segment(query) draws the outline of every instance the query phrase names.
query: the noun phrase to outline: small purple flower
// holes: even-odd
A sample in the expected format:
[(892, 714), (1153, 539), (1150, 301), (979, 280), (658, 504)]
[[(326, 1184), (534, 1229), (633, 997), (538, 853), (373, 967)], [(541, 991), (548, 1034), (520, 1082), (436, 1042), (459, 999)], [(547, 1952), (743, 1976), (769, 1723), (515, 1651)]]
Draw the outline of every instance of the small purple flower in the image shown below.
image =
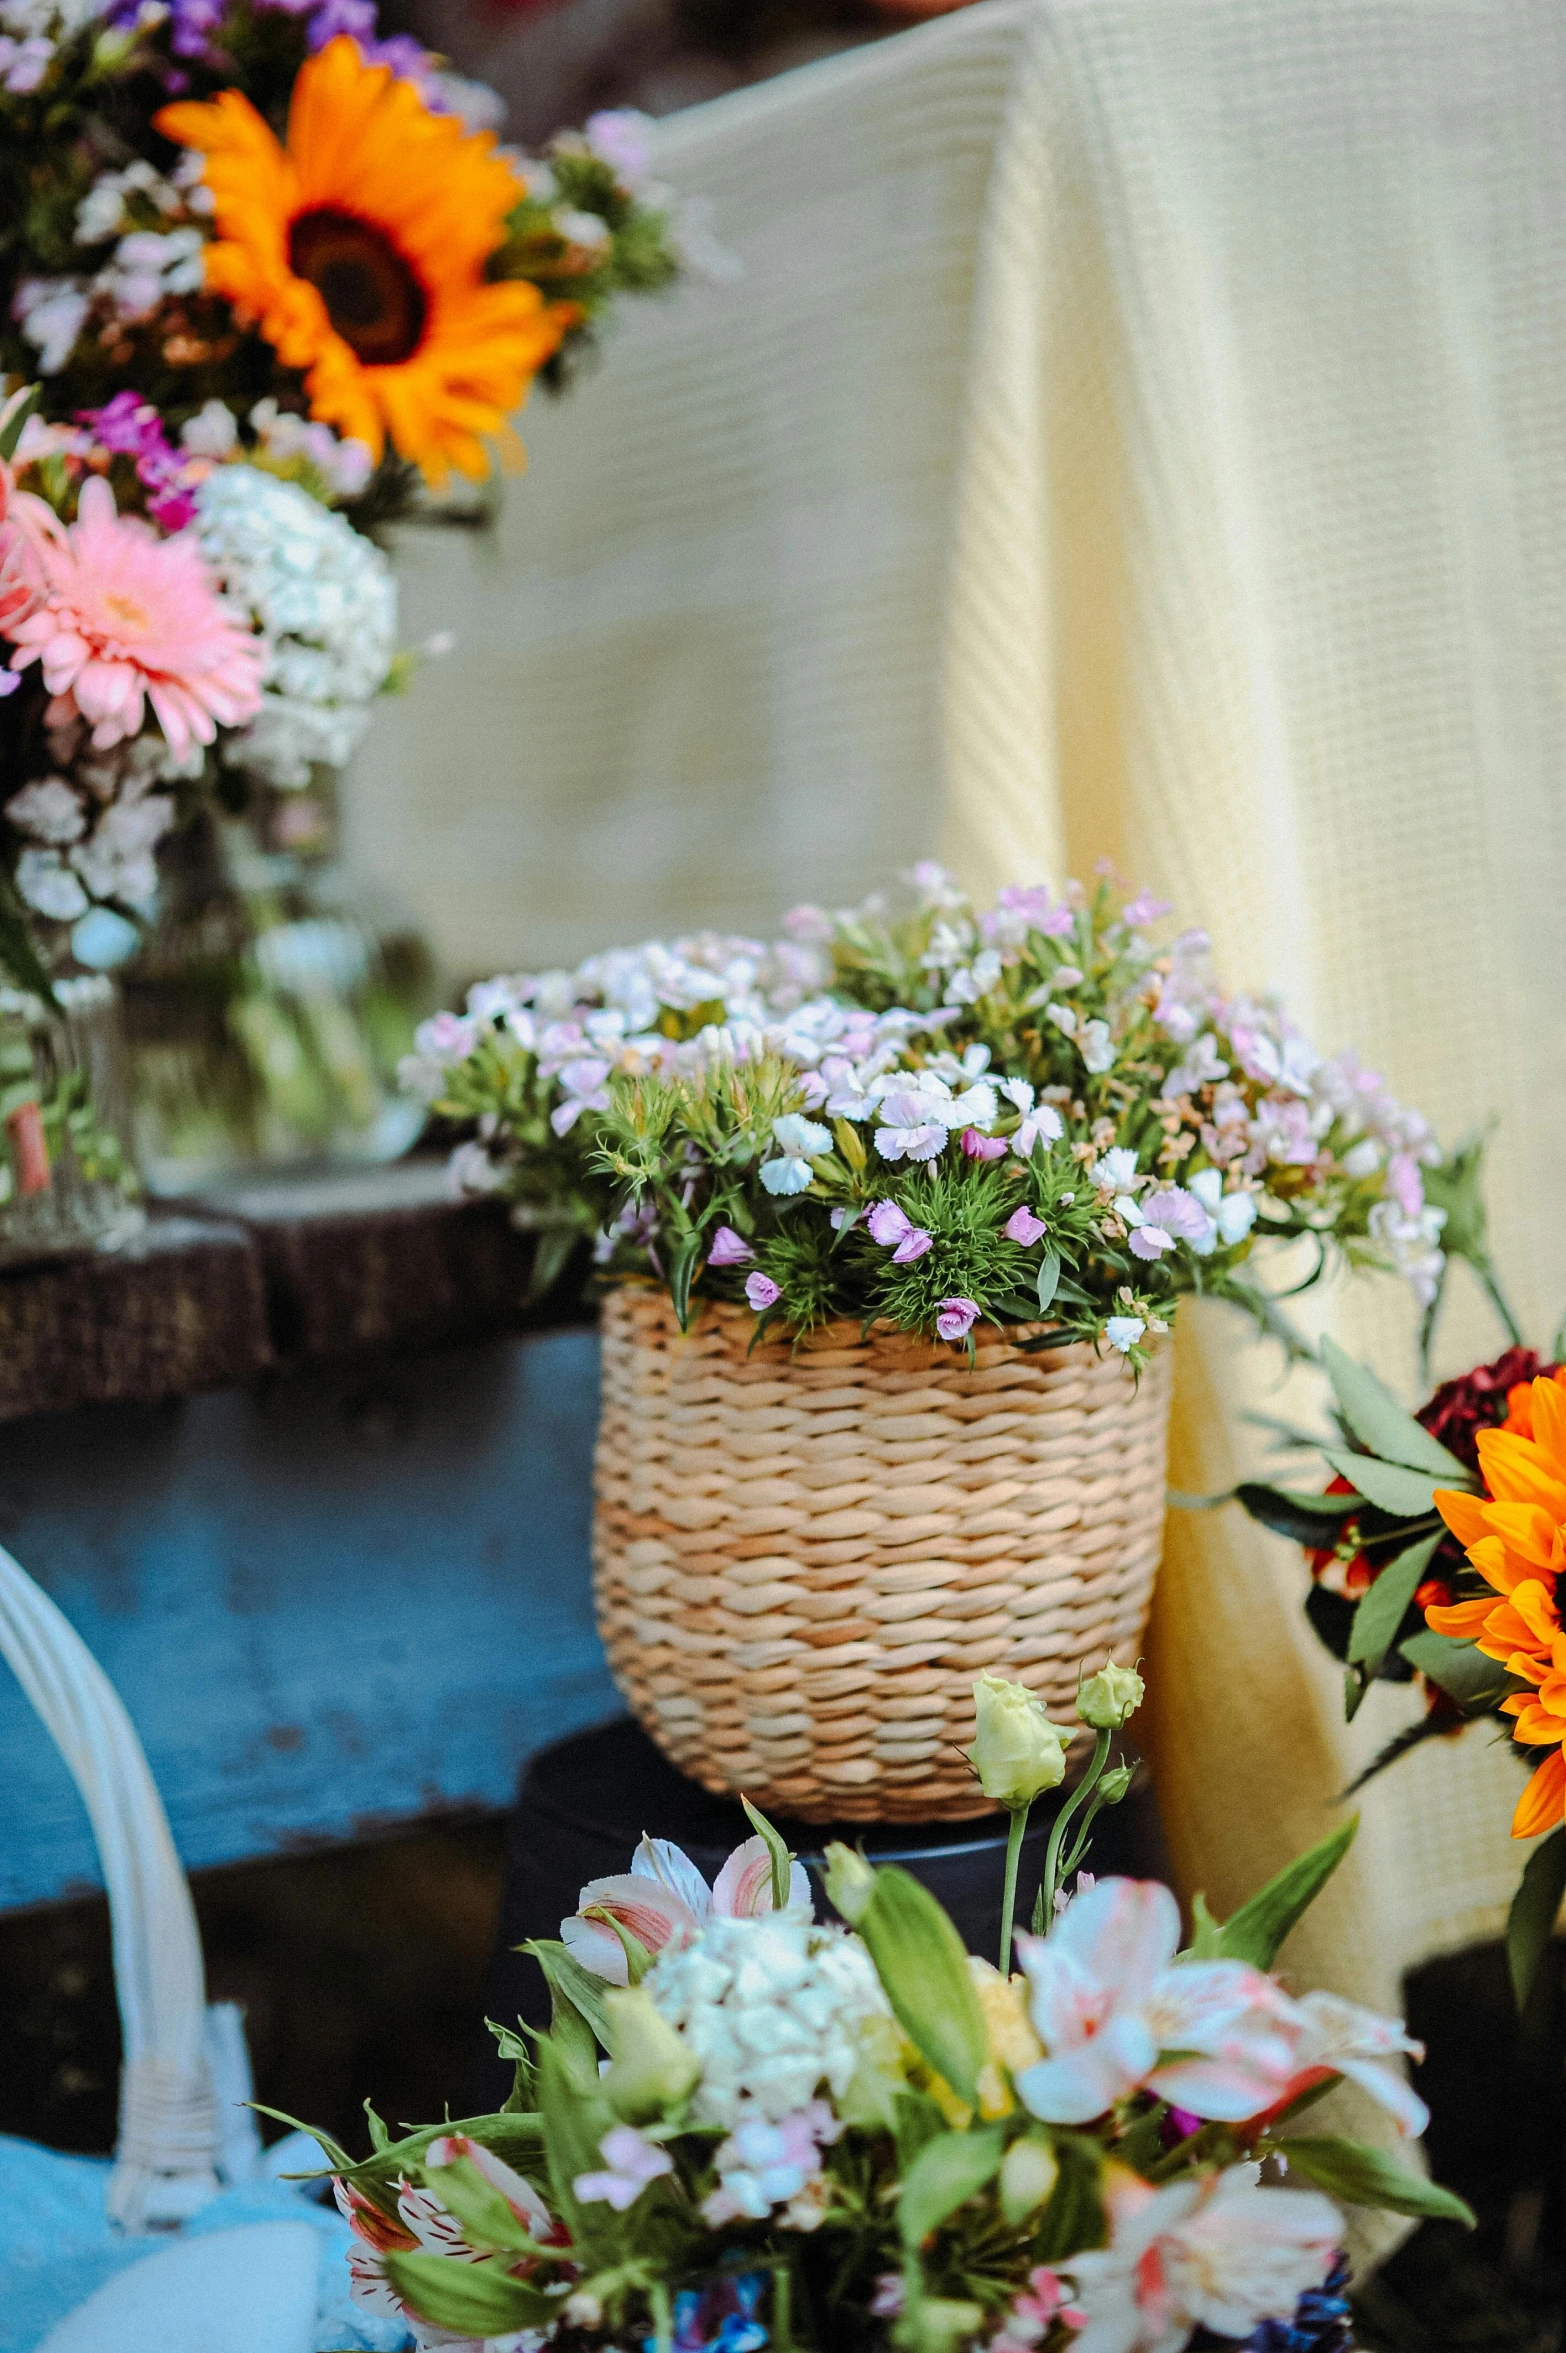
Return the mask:
[(646, 179), (652, 163), (652, 120), (646, 113), (632, 107), (603, 110), (589, 116), (583, 132), (590, 149), (609, 166), (623, 186), (633, 191)]
[(1139, 927), (1150, 923), (1173, 911), (1173, 903), (1160, 900), (1145, 888), (1126, 904), (1122, 912), (1124, 922), (1133, 927)]
[(893, 1263), (909, 1263), (923, 1256), (933, 1245), (933, 1237), (925, 1230), (914, 1225), (899, 1206), (888, 1198), (872, 1206), (866, 1220), (867, 1228), (873, 1240), (880, 1246), (893, 1248)]
[(732, 1227), (725, 1223), (719, 1226), (714, 1236), (708, 1256), (709, 1266), (721, 1268), (750, 1263), (754, 1258), (754, 1251)]
[(580, 2174), (573, 2183), (576, 2197), (584, 2202), (606, 2202), (616, 2212), (625, 2212), (639, 2197), (651, 2181), (674, 2172), (673, 2160), (666, 2151), (646, 2141), (633, 2127), (621, 2123), (604, 2135), (599, 2146), (607, 2170)]
[(1047, 1231), (1046, 1223), (1041, 1219), (1025, 1203), (1019, 1205), (1002, 1229), (1008, 1238), (1024, 1247), (1030, 1247), (1043, 1238)]
[(980, 1313), (977, 1303), (963, 1296), (952, 1296), (940, 1302), (937, 1312), (936, 1329), (938, 1337), (947, 1342), (959, 1342), (967, 1338)]
[(1405, 1152), (1394, 1152), (1387, 1165), (1387, 1191), (1406, 1218), (1419, 1217), (1425, 1207), (1424, 1187), (1420, 1168), (1411, 1155)]
[(986, 1162), (1004, 1158), (1009, 1147), (1005, 1139), (985, 1135), (975, 1128), (969, 1127), (962, 1131), (961, 1147), (965, 1155), (971, 1159)]
[(780, 1287), (770, 1277), (757, 1270), (746, 1279), (745, 1296), (752, 1310), (758, 1314), (764, 1313), (778, 1303), (782, 1295)]

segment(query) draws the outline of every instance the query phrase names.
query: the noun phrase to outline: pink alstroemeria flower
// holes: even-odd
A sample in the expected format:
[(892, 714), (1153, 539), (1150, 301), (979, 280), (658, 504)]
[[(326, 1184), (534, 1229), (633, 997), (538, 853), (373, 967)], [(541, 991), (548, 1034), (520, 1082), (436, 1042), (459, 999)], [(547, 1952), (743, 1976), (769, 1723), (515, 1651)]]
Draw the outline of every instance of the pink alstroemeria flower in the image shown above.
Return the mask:
[[(471, 2246), (459, 2221), (441, 2200), (436, 2187), (404, 2184), (397, 2197), (399, 2220), (394, 2221), (353, 2185), (336, 2179), (333, 2186), (336, 2203), (355, 2235), (348, 2257), (352, 2301), (380, 2317), (398, 2320), (411, 2329), (420, 2351), (438, 2346), (452, 2353), (465, 2342), (425, 2326), (398, 2297), (385, 2274), (386, 2254), (429, 2253), (474, 2264), (490, 2262), (490, 2250)], [(422, 2161), (427, 2175), (465, 2158), (505, 2201), (517, 2222), (541, 2245), (568, 2245), (569, 2235), (531, 2185), (485, 2147), (458, 2132), (431, 2142)], [(513, 2266), (513, 2276), (526, 2278), (533, 2265), (527, 2259)]]
[(1017, 2295), (1004, 2318), (1000, 2332), (989, 2341), (988, 2353), (1028, 2353), (1044, 2339), (1057, 2319), (1070, 2330), (1084, 2326), (1086, 2315), (1069, 2301), (1068, 2292), (1058, 2275), (1047, 2266), (1036, 2266), (1030, 2274), (1027, 2288)]
[[(1180, 1936), (1179, 1906), (1167, 1886), (1112, 1877), (1077, 1895), (1048, 1940), (1019, 1935), (1019, 1954), (1030, 1988), (1030, 2014), (1048, 2055), (1017, 2076), (1017, 2092), (1032, 2113), (1054, 2124), (1086, 2124), (1144, 2085), (1204, 2116), (1252, 2114), (1258, 2071), (1265, 2072), (1274, 2030), (1268, 2011), (1277, 1990), (1262, 1973), (1239, 1961), (1175, 1962)], [(1200, 2054), (1207, 2064), (1199, 2080), (1188, 2082), (1177, 2061), (1166, 2074), (1158, 2062), (1164, 2051)]]
[(1153, 2188), (1122, 2167), (1107, 2168), (1106, 2201), (1112, 2228), (1109, 2248), (1072, 2257), (1068, 2267), (1084, 2322), (1072, 2353), (1182, 2353), (1198, 2323), (1227, 2339), (1248, 2339), (1264, 2320), (1291, 2320), (1301, 2295), (1325, 2281), (1337, 2257), (1343, 2223), (1334, 2205), (1318, 2192), (1256, 2186), (1256, 2167), (1238, 2166)]
[(1002, 1229), (1008, 1238), (1025, 1247), (1033, 1246), (1044, 1237), (1048, 1229), (1045, 1221), (1041, 1219), (1025, 1204), (1020, 1204)]
[(966, 1339), (981, 1312), (977, 1303), (961, 1295), (947, 1298), (939, 1303), (936, 1319), (936, 1331), (940, 1340), (956, 1343)]
[[(690, 1859), (672, 1842), (643, 1837), (628, 1872), (589, 1882), (580, 1892), (578, 1914), (561, 1923), (561, 1938), (575, 1959), (599, 1978), (622, 1987), (630, 1981), (625, 1947), (606, 1921), (585, 1917), (590, 1910), (609, 1914), (651, 1954), (686, 1942), (713, 1918), (750, 1918), (773, 1910), (770, 1854), (760, 1836), (745, 1842), (729, 1856), (711, 1889)], [(787, 1916), (809, 1919), (813, 1909), (808, 1879), (801, 1864), (792, 1865)]]
[(716, 1229), (708, 1255), (708, 1264), (713, 1267), (724, 1268), (750, 1263), (754, 1258), (754, 1249), (731, 1227), (725, 1222)]
[(880, 1246), (892, 1248), (894, 1264), (910, 1263), (923, 1255), (934, 1245), (929, 1232), (913, 1224), (899, 1205), (889, 1199), (883, 1199), (871, 1207), (865, 1222), (872, 1239)]
[(1256, 1989), (1256, 2005), (1239, 2023), (1216, 2060), (1195, 2055), (1177, 2060), (1159, 2073), (1160, 2090), (1178, 2105), (1219, 2121), (1247, 2122), (1283, 2109), (1306, 2091), (1338, 2074), (1352, 2080), (1391, 2115), (1402, 2133), (1418, 2137), (1428, 2125), (1428, 2109), (1392, 2062), (1404, 2055), (1422, 2059), (1423, 2046), (1408, 2036), (1402, 2024), (1321, 1989), (1293, 1999), (1271, 1979), (1262, 1979)]
[(747, 1302), (754, 1312), (761, 1314), (777, 1304), (782, 1296), (781, 1288), (773, 1279), (758, 1270), (748, 1277), (745, 1284), (745, 1294)]

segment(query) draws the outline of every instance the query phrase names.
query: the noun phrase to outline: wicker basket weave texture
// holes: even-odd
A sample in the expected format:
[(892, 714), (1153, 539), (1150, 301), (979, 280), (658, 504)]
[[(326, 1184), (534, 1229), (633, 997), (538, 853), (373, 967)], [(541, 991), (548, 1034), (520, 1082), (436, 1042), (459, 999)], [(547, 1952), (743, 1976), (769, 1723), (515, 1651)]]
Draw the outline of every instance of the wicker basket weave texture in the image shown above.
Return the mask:
[(997, 1334), (979, 1338), (974, 1368), (958, 1352), (904, 1334), (830, 1325), (796, 1353), (784, 1342), (749, 1349), (755, 1320), (745, 1311), (707, 1302), (681, 1335), (665, 1293), (628, 1284), (605, 1299), (594, 1541), (597, 1616), (614, 1675), (637, 1718), (675, 1764), (703, 1785), (804, 1821), (930, 1821), (992, 1810), (955, 1749), (973, 1738), (972, 1679), (989, 1668), (1022, 1680), (1068, 1722), (1081, 1664), (1136, 1658), (1161, 1552), (1171, 1368), (1165, 1345), (1136, 1386), (1124, 1361), (1080, 1345), (1028, 1356)]

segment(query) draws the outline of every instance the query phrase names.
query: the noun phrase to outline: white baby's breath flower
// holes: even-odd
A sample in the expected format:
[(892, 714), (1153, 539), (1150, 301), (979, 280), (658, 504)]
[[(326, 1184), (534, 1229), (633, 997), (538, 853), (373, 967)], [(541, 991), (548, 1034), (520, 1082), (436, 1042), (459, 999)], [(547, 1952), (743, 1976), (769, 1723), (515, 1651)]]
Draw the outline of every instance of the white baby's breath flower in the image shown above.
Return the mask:
[(396, 586), (385, 556), (351, 526), (297, 486), (246, 464), (218, 466), (198, 489), (197, 535), (229, 598), (252, 613), (271, 646), (261, 711), (251, 727), (225, 745), (224, 758), (288, 789), (307, 784), (313, 764), (343, 765), (364, 732), (372, 700), (386, 680), (395, 652)]

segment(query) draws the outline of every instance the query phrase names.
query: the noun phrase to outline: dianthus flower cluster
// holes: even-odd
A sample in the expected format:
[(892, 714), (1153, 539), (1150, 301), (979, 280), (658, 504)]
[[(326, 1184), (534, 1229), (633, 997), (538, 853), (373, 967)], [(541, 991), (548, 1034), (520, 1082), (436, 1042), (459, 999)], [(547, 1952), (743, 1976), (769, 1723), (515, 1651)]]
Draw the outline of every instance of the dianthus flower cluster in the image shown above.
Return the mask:
[(1159, 948), (1153, 930), (1169, 911), (1145, 893), (1126, 900), (1113, 886), (1011, 889), (978, 915), (939, 869), (921, 868), (907, 911), (795, 909), (777, 943), (711, 934), (593, 956), (576, 970), (493, 980), (422, 1029), (404, 1081), (447, 1115), (478, 1123), (454, 1166), (464, 1187), (506, 1191), (593, 1231), (604, 1271), (668, 1282), (680, 1310), (692, 1295), (735, 1302), (798, 1332), (838, 1316), (875, 1317), (965, 1344), (979, 1321), (1036, 1324), (1139, 1356), (1184, 1292), (1207, 1291), (1264, 1311), (1248, 1270), (1258, 1243), (1309, 1243), (1320, 1271), (1331, 1250), (1398, 1270), (1425, 1300), (1440, 1277), (1442, 1213), (1425, 1202), (1422, 1170), (1438, 1156), (1429, 1128), (1350, 1054), (1322, 1058), (1272, 999), (1222, 996), (1208, 977), (1206, 936), (1189, 930)]

